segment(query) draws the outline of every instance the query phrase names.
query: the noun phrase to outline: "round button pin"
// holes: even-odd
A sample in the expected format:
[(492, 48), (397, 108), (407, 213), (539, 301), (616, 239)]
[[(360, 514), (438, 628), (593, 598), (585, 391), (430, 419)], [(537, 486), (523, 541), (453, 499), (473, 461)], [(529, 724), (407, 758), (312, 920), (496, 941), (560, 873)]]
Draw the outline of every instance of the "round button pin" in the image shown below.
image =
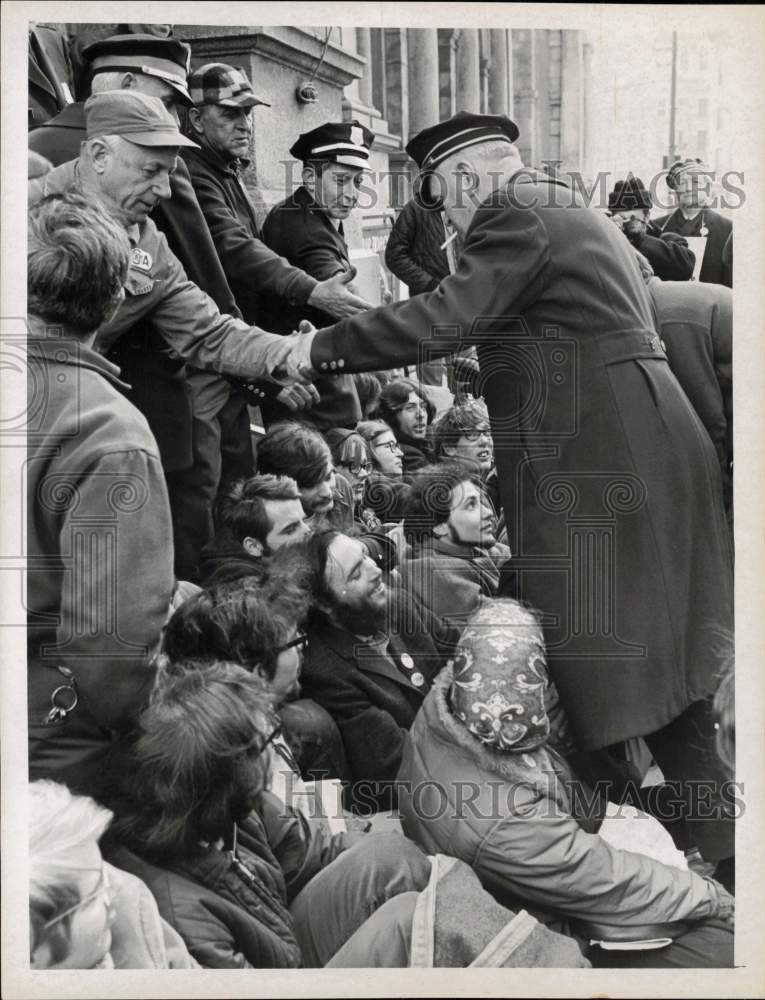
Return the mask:
[(411, 680), (414, 685), (418, 687), (423, 686), (425, 682), (424, 676), (420, 672), (416, 672), (412, 674)]
[(400, 658), (401, 663), (406, 669), (411, 670), (414, 668), (414, 662), (412, 658), (408, 653), (403, 653)]

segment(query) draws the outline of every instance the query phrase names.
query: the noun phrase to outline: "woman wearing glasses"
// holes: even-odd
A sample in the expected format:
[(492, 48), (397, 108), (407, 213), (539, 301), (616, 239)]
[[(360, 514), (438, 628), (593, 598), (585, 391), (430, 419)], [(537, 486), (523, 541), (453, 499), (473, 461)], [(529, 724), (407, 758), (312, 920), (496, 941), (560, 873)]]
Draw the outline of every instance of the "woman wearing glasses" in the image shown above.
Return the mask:
[(365, 485), (374, 467), (371, 453), (366, 441), (356, 431), (343, 428), (333, 428), (325, 433), (325, 438), (330, 448), (334, 465), (337, 472), (349, 484), (353, 498), (353, 512), (355, 525), (362, 531), (376, 530), (382, 523), (372, 510), (368, 509), (365, 503)]
[(373, 470), (365, 485), (365, 503), (384, 523), (399, 522), (403, 516), (403, 504), (407, 491), (407, 487), (403, 479), (403, 451), (391, 427), (382, 420), (366, 420), (357, 424), (356, 431), (366, 441), (373, 463)]
[(471, 399), (466, 402), (454, 405), (435, 421), (432, 432), (436, 461), (456, 459), (475, 463), (479, 471), (484, 488), (498, 517), (502, 512), (494, 454), (493, 440), (487, 409), (482, 400)]
[(152, 890), (161, 912), (183, 938), (191, 954), (206, 968), (322, 968), (343, 948), (343, 965), (360, 967), (381, 962), (354, 947), (355, 934), (373, 914), (383, 925), (377, 944), (399, 932), (397, 897), (426, 887), (431, 867), (419, 848), (398, 834), (346, 833), (331, 835), (310, 825), (267, 790), (270, 747), (280, 728), (260, 679), (240, 667), (219, 662), (197, 669), (190, 663), (180, 674), (164, 677), (139, 724), (139, 731), (125, 775), (124, 799), (114, 825), (110, 860), (141, 878)]

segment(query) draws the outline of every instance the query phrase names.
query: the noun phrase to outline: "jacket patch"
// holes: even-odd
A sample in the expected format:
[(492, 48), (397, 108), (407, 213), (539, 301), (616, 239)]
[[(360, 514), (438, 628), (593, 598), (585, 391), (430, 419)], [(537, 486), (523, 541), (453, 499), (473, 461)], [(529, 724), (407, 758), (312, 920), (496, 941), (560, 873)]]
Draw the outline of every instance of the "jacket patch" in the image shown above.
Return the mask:
[(153, 264), (153, 258), (148, 252), (139, 247), (134, 247), (131, 252), (131, 266), (135, 267), (143, 271), (149, 271)]

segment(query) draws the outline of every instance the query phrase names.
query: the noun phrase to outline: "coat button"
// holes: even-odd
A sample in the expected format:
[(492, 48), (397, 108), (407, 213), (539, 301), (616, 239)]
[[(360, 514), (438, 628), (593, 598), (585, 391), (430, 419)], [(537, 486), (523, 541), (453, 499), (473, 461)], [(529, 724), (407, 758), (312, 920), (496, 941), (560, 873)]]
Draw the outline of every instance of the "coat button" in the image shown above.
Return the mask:
[(322, 370), (326, 370), (327, 368), (327, 364), (326, 362), (322, 362), (321, 366)]
[(330, 364), (330, 368), (334, 371), (337, 367), (337, 363), (334, 361), (333, 360)]
[(339, 359), (337, 363), (339, 368), (343, 368), (344, 366), (344, 359)]

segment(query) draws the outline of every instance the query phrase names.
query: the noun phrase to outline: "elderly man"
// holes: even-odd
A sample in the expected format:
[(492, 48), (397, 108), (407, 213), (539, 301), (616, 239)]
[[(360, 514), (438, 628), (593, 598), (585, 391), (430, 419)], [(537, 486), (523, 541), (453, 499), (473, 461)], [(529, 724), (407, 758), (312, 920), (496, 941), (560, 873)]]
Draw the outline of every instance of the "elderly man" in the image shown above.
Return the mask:
[(173, 581), (173, 556), (167, 493), (156, 444), (143, 417), (124, 396), (118, 370), (93, 349), (96, 333), (121, 304), (131, 251), (123, 226), (76, 194), (53, 195), (30, 208), (27, 259), (29, 320), (29, 396), (27, 514), (28, 701), (30, 777), (60, 780), (82, 793), (99, 796), (107, 756), (117, 735), (132, 726), (151, 690), (156, 672), (150, 660), (169, 610)]
[[(302, 185), (271, 210), (263, 225), (263, 239), (273, 251), (320, 280), (350, 281), (356, 272), (350, 262), (343, 226), (357, 204), (364, 170), (368, 169), (374, 134), (356, 121), (324, 124), (300, 136), (290, 149), (290, 154), (302, 162)], [(308, 417), (321, 430), (336, 426), (353, 427), (363, 417), (355, 384), (350, 375), (334, 372), (335, 378), (320, 378), (316, 383), (322, 399)], [(303, 317), (320, 326), (332, 322), (321, 308), (306, 314), (295, 309), (285, 312), (273, 302), (271, 328), (289, 333)]]
[(708, 282), (732, 286), (731, 273), (732, 245), (732, 222), (709, 207), (711, 187), (711, 172), (698, 157), (675, 161), (670, 167), (667, 176), (667, 185), (673, 193), (678, 207), (672, 212), (653, 221), (661, 233), (676, 233), (686, 238), (696, 255), (697, 278), (701, 282)]
[(170, 196), (169, 179), (175, 167), (178, 147), (193, 144), (179, 132), (175, 121), (158, 99), (129, 91), (110, 91), (90, 97), (85, 108), (88, 137), (77, 160), (61, 165), (30, 184), (29, 197), (31, 205), (47, 194), (75, 189), (100, 203), (104, 209), (125, 227), (131, 244), (131, 265), (126, 284), (126, 298), (114, 317), (100, 328), (96, 345), (104, 352), (140, 318), (149, 317), (164, 343), (199, 367), (245, 378), (268, 375), (286, 358), (291, 342), (218, 312), (214, 302), (189, 280), (148, 215), (160, 200)]
[[(441, 190), (447, 214), (466, 242), (455, 274), (444, 279), (436, 290), (303, 336), (291, 360), (292, 370), (326, 373), (335, 365), (351, 371), (414, 363), (424, 343), (447, 353), (459, 345), (477, 346), (482, 392), (490, 415), (501, 494), (520, 579), (519, 597), (544, 610), (551, 669), (580, 747), (590, 751), (639, 735), (647, 740), (667, 780), (678, 782), (690, 810), (693, 778), (712, 783), (716, 795), (724, 786), (713, 748), (714, 732), (709, 700), (716, 687), (719, 666), (709, 627), (732, 627), (732, 553), (724, 516), (718, 463), (714, 448), (670, 369), (654, 325), (651, 303), (629, 244), (612, 223), (559, 180), (525, 170), (514, 143), (519, 130), (506, 116), (459, 114), (414, 136), (406, 149)], [(733, 853), (732, 823), (714, 818), (694, 823), (698, 846), (709, 860), (721, 859)]]

